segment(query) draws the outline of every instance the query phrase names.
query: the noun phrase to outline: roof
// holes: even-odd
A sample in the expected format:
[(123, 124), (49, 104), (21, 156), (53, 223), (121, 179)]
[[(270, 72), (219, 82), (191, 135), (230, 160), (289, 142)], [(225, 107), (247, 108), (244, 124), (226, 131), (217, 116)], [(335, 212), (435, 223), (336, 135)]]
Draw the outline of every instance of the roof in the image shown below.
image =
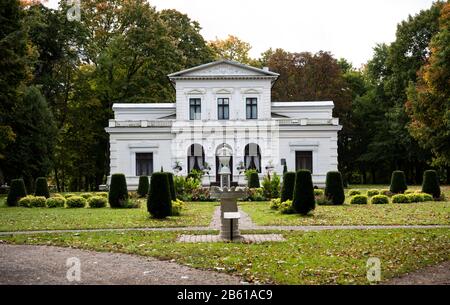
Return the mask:
[[(235, 61), (227, 60), (219, 60), (216, 61), (197, 66), (187, 69), (172, 73), (167, 76), (171, 79), (185, 76), (190, 73), (198, 71), (222, 64), (226, 64), (246, 70), (256, 72), (262, 76), (266, 76), (276, 78), (280, 75), (274, 72), (263, 69), (261, 69), (240, 63)], [(247, 75), (251, 77), (251, 74)]]
[(175, 109), (176, 106), (175, 103), (114, 103), (113, 106), (113, 110), (118, 109)]
[(334, 105), (333, 101), (292, 101), (290, 102), (273, 102), (271, 103), (272, 107), (334, 107)]

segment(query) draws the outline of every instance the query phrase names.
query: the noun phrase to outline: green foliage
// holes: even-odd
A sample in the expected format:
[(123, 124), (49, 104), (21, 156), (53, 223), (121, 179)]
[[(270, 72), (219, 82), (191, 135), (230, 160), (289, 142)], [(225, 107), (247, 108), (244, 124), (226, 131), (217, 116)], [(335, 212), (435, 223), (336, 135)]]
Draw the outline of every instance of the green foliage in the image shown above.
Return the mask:
[(46, 198), (43, 196), (37, 196), (29, 195), (25, 197), (24, 197), (19, 200), (18, 205), (22, 207), (26, 207), (30, 208), (37, 207), (45, 207), (46, 205)]
[(80, 196), (72, 196), (66, 200), (66, 204), (68, 208), (83, 208), (86, 206), (87, 202), (88, 201), (84, 198)]
[(258, 173), (255, 171), (253, 172), (251, 172), (249, 176), (248, 185), (249, 188), (260, 188), (260, 185)]
[(270, 201), (270, 206), (269, 204), (270, 209), (274, 210), (278, 210), (280, 206), (282, 201), (281, 200), (280, 198), (275, 198)]
[(244, 201), (266, 201), (266, 198), (264, 197), (264, 193), (262, 188), (247, 188), (246, 192), (246, 196), (244, 199)]
[(328, 197), (323, 194), (321, 195), (316, 195), (315, 200), (316, 198), (316, 204), (319, 205), (332, 205), (333, 203)]
[(171, 215), (174, 216), (180, 216), (181, 214), (182, 209), (186, 208), (185, 207), (185, 203), (182, 201), (178, 199), (174, 200), (172, 200), (172, 211)]
[(435, 200), (434, 199), (433, 196), (429, 194), (423, 193), (422, 195), (421, 193), (422, 199), (422, 201), (426, 202), (431, 201)]
[(147, 196), (149, 188), (149, 181), (148, 176), (140, 176), (139, 178), (139, 182), (138, 186), (137, 193), (141, 198)]
[(288, 171), (287, 166), (288, 165), (284, 164), (283, 169), (283, 175), (287, 173)]
[(286, 172), (283, 176), (283, 182), (281, 192), (281, 202), (282, 202), (293, 199), (293, 195), (295, 183), (295, 179), (296, 173), (294, 172)]
[(367, 196), (370, 197), (377, 195), (381, 194), (380, 193), (380, 191), (376, 189), (372, 189), (367, 191)]
[(278, 198), (280, 195), (280, 177), (275, 173), (274, 173), (271, 178), (269, 175), (265, 176), (263, 180), (262, 185), (264, 196), (265, 198), (269, 199), (274, 198)]
[(376, 195), (371, 198), (371, 203), (374, 204), (388, 204), (389, 202), (389, 197), (385, 195)]
[(408, 197), (407, 196), (407, 195), (402, 194), (399, 194), (392, 196), (392, 202), (395, 203), (410, 203), (410, 201)]
[(435, 198), (439, 198), (441, 194), (441, 190), (440, 189), (438, 176), (436, 171), (432, 170), (427, 170), (426, 172), (425, 170), (423, 177), (422, 192), (425, 193), (432, 195)]
[(80, 196), (87, 200), (93, 196), (95, 195), (92, 193), (82, 193)]
[(106, 192), (97, 192), (96, 191), (95, 196), (102, 196), (100, 197), (108, 198), (108, 193)]
[(215, 199), (211, 198), (211, 196), (209, 188), (198, 187), (192, 191), (190, 198), (188, 195), (189, 201), (197, 201), (204, 202), (215, 201)]
[(403, 193), (404, 193), (407, 188), (405, 175), (403, 171), (394, 171), (392, 174), (390, 189), (390, 192), (394, 194)]
[(108, 197), (109, 203), (111, 208), (120, 208), (124, 207), (125, 204), (128, 199), (128, 191), (127, 187), (126, 178), (124, 174), (113, 174), (111, 177), (111, 181), (109, 193)]
[(294, 190), (293, 199), (293, 206), (295, 211), (303, 215), (307, 214), (315, 208), (315, 200), (311, 174), (309, 170), (299, 170), (296, 174), (295, 186)]
[[(151, 177), (149, 194), (147, 202), (147, 208), (149, 213), (155, 218), (161, 219), (171, 215), (172, 211), (172, 203), (169, 182), (167, 173), (154, 172)], [(188, 180), (193, 178), (189, 178)]]
[(174, 178), (174, 174), (172, 173), (165, 173), (168, 175), (169, 187), (172, 201), (176, 201), (177, 197), (176, 190), (175, 192)]
[(47, 181), (45, 177), (39, 177), (36, 179), (35, 186), (35, 196), (44, 196), (45, 198), (49, 198), (50, 196), (50, 194), (48, 188)]
[(200, 170), (194, 169), (193, 168), (187, 176), (186, 179), (192, 178), (193, 179), (201, 182), (201, 179), (203, 175), (203, 172)]
[(326, 197), (332, 201), (334, 205), (341, 205), (344, 203), (345, 199), (345, 195), (344, 190), (341, 173), (336, 171), (332, 171), (327, 173), (326, 180), (326, 184), (325, 193)]
[(354, 195), (350, 200), (350, 204), (367, 204), (368, 202), (368, 197), (364, 195)]
[(87, 198), (87, 202), (89, 206), (89, 207), (94, 208), (102, 208), (107, 206), (107, 199), (101, 196), (93, 196), (88, 199)]
[(350, 196), (361, 195), (361, 191), (357, 190), (349, 190), (348, 192), (348, 196)]
[(279, 207), (279, 209), (278, 209), (281, 214), (293, 214), (297, 211), (294, 208), (293, 202), (292, 200), (288, 200), (283, 202), (282, 202)]
[(314, 189), (314, 196), (318, 197), (319, 196), (323, 196), (325, 194), (324, 190), (320, 189)]
[(11, 183), (10, 188), (6, 202), (8, 206), (17, 206), (17, 204), (20, 198), (24, 197), (27, 195), (24, 182), (23, 179), (15, 179), (11, 181)]
[(47, 198), (46, 202), (46, 206), (49, 208), (60, 208), (64, 207), (66, 203), (66, 199), (65, 198), (60, 196), (55, 196), (57, 197), (53, 197)]
[(416, 193), (413, 193), (405, 195), (407, 198), (409, 202), (413, 203), (420, 202), (424, 201), (424, 197), (420, 194)]
[(76, 195), (72, 193), (68, 193), (63, 196), (67, 199), (71, 197), (76, 196)]
[(391, 190), (386, 189), (382, 189), (381, 191), (380, 189), (380, 195), (392, 196), (393, 194), (389, 191)]

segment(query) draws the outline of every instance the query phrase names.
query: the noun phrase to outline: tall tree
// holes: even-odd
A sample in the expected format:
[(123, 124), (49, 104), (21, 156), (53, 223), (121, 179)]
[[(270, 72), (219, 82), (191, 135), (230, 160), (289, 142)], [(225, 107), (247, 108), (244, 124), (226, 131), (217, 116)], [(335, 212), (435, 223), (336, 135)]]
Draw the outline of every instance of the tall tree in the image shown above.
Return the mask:
[(244, 41), (233, 35), (229, 35), (227, 38), (223, 39), (216, 38), (216, 40), (210, 41), (209, 45), (213, 51), (215, 55), (216, 60), (223, 59), (231, 60), (245, 64), (256, 66), (258, 65), (258, 62), (250, 57), (249, 52), (252, 48), (250, 44)]

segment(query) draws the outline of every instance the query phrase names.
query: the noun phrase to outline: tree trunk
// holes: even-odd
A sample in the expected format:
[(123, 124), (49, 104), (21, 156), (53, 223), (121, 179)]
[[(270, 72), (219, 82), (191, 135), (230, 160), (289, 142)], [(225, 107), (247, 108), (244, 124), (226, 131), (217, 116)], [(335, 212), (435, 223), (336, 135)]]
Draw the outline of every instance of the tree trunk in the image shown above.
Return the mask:
[(54, 171), (56, 184), (57, 190), (57, 192), (60, 192), (61, 191), (60, 186), (60, 184), (58, 174), (57, 168), (55, 166)]

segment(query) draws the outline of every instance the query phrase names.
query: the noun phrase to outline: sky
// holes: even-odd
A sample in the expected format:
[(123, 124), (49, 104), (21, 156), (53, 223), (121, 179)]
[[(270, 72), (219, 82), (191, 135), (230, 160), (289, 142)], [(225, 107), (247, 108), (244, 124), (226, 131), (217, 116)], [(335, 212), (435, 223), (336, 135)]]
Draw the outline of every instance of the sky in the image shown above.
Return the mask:
[[(378, 43), (389, 43), (394, 40), (397, 24), (408, 17), (430, 7), (434, 0), (253, 0), (150, 0), (151, 5), (155, 6), (158, 10), (172, 8), (188, 15), (191, 19), (199, 22), (202, 28), (201, 33), (206, 40), (221, 39), (231, 34), (251, 44), (252, 48), (250, 52), (251, 57), (259, 58), (260, 54), (270, 48), (282, 48), (291, 52), (308, 52), (329, 51), (337, 58), (343, 57), (352, 62), (355, 67), (359, 67), (373, 56), (373, 47)], [(56, 8), (58, 0), (49, 0), (48, 5)]]

